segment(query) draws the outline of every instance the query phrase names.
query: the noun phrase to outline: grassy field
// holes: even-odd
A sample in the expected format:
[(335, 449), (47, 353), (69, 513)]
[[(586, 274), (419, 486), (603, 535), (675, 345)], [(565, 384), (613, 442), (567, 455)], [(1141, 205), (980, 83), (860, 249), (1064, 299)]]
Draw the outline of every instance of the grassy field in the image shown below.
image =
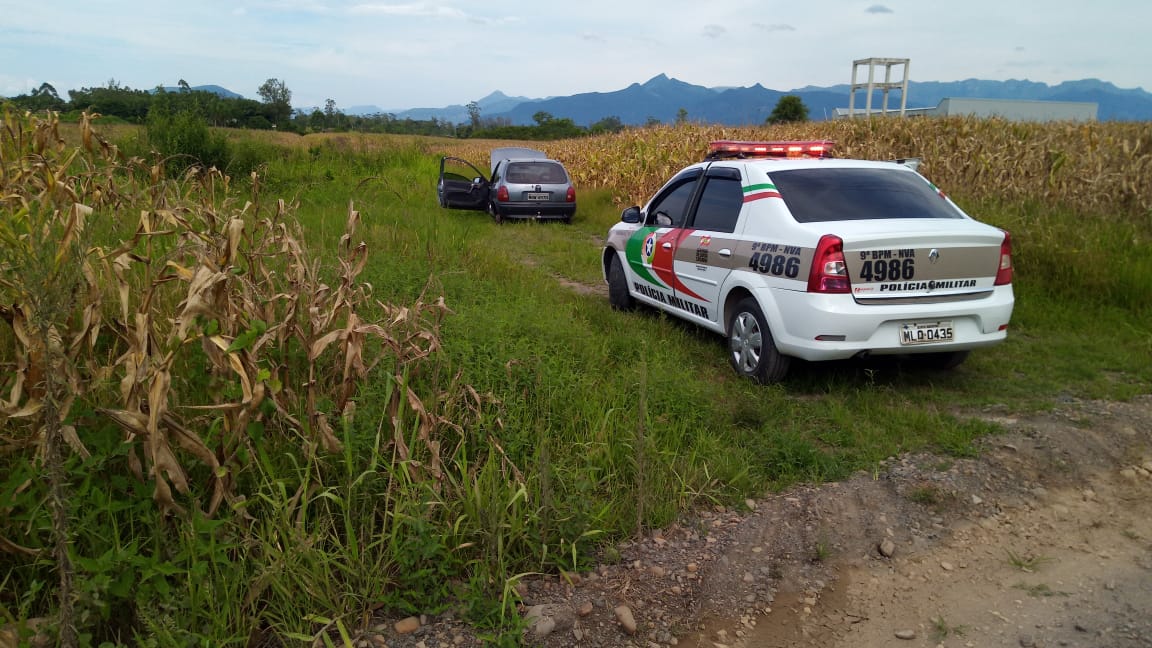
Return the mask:
[[(1148, 124), (1042, 125), (923, 120), (917, 123), (814, 124), (773, 137), (833, 137), (848, 150), (875, 157), (924, 154), (926, 174), (976, 217), (1014, 233), (1017, 306), (1006, 344), (976, 353), (953, 372), (932, 372), (889, 361), (796, 364), (785, 383), (764, 388), (736, 378), (727, 364), (722, 339), (652, 311), (614, 313), (601, 289), (599, 254), (604, 235), (625, 205), (641, 202), (674, 170), (697, 159), (707, 138), (764, 138), (765, 131), (660, 126), (610, 137), (545, 144), (578, 176), (580, 209), (571, 226), (515, 222), (498, 227), (483, 213), (441, 210), (434, 199), (439, 154), (461, 155), (484, 167), (492, 143), (345, 134), (300, 137), (241, 135), (230, 141), (265, 160), (255, 179), (163, 181), (117, 161), (102, 175), (58, 152), (58, 176), (76, 178), (64, 196), (26, 172), (13, 152), (3, 159), (8, 196), (3, 209), (11, 224), (76, 202), (93, 204), (87, 247), (149, 259), (118, 299), (112, 265), (88, 289), (106, 291), (104, 329), (77, 328), (87, 311), (60, 305), (60, 326), (82, 331), (97, 352), (73, 358), (78, 395), (56, 421), (66, 448), (72, 429), (89, 456), (64, 450), (55, 479), (37, 436), (44, 420), (20, 411), (36, 394), (0, 381), (0, 393), (8, 394), (0, 446), (0, 624), (55, 617), (62, 565), (52, 501), (64, 487), (76, 620), (84, 642), (245, 645), (264, 636), (302, 643), (365, 623), (373, 612), (434, 612), (454, 604), (501, 642), (515, 636), (514, 581), (525, 572), (587, 568), (603, 544), (671, 521), (691, 506), (726, 505), (801, 481), (837, 480), (897, 453), (926, 449), (956, 456), (973, 453), (972, 440), (998, 431), (976, 414), (1036, 412), (1067, 398), (1125, 399), (1152, 388), (1152, 192), (1148, 185), (1152, 140)], [(18, 323), (37, 292), (28, 265), (61, 266), (45, 227), (10, 232), (28, 257), (3, 256), (5, 327), (0, 326), (0, 363), (11, 376), (36, 366), (37, 348)], [(130, 350), (171, 366), (166, 401), (147, 388), (131, 397), (143, 417), (160, 405), (187, 435), (161, 421), (130, 435), (108, 412), (132, 410), (123, 399)], [(187, 268), (212, 267), (253, 281), (220, 279), (221, 292), (178, 334), (167, 322), (191, 301), (190, 282), (162, 258)], [(153, 343), (137, 348), (118, 304), (153, 313)], [(186, 492), (157, 468), (165, 457), (146, 449), (163, 438), (188, 479)], [(295, 237), (261, 238), (278, 223), (299, 222)], [(141, 212), (184, 215), (145, 227)], [(186, 354), (219, 337), (224, 353)], [(140, 133), (125, 128), (115, 139), (129, 150)], [(245, 235), (232, 237), (227, 222), (243, 222)], [(137, 291), (156, 295), (147, 307), (133, 298)], [(176, 491), (157, 496), (165, 479)], [(75, 147), (79, 132), (62, 133)]]

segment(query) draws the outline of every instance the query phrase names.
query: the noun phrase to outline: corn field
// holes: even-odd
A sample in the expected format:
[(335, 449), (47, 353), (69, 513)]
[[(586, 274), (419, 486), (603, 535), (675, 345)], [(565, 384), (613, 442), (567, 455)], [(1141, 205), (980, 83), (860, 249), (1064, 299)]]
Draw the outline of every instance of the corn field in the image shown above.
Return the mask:
[[(833, 140), (833, 156), (872, 159), (921, 158), (923, 175), (951, 193), (973, 199), (988, 199), (1016, 203), (1036, 201), (1100, 213), (1152, 211), (1152, 124), (1146, 122), (1032, 123), (976, 118), (843, 120), (742, 128), (688, 124), (632, 129), (616, 134), (546, 143), (520, 143), (525, 146), (541, 148), (568, 167), (579, 187), (610, 189), (620, 204), (641, 204), (678, 169), (702, 158), (711, 140)], [(492, 141), (443, 142), (430, 149), (470, 160), (477, 165), (486, 164)]]

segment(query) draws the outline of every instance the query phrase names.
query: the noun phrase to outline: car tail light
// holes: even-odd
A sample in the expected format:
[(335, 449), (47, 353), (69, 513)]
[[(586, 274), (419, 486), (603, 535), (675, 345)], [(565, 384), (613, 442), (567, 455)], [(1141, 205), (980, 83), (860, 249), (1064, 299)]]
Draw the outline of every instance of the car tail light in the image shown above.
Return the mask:
[(819, 293), (850, 293), (850, 283), (844, 256), (842, 239), (833, 235), (823, 235), (818, 243), (808, 281), (808, 292)]
[(565, 202), (572, 203), (576, 202), (576, 193), (574, 187), (570, 186), (567, 189), (566, 193)]
[(995, 280), (994, 285), (1006, 285), (1011, 284), (1013, 275), (1011, 244), (1011, 237), (1008, 231), (1004, 231), (1004, 238), (1001, 245), (1000, 258), (999, 265)]
[(497, 191), (497, 200), (501, 202), (506, 202), (510, 201), (510, 195), (508, 190), (506, 186), (500, 186)]

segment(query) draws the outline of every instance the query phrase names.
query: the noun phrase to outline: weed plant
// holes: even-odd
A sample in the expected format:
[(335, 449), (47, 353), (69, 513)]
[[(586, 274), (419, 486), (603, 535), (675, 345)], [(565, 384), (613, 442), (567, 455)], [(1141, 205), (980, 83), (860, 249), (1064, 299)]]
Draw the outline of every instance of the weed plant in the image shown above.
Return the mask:
[(963, 625), (952, 625), (942, 615), (931, 619), (932, 631), (933, 639), (938, 642), (942, 642), (950, 636), (954, 636), (963, 637), (967, 630), (967, 626)]
[(1038, 570), (1041, 565), (1053, 561), (1051, 557), (1038, 556), (1031, 554), (1020, 554), (1010, 550), (1006, 550), (1007, 562), (1013, 567), (1021, 571), (1032, 573)]

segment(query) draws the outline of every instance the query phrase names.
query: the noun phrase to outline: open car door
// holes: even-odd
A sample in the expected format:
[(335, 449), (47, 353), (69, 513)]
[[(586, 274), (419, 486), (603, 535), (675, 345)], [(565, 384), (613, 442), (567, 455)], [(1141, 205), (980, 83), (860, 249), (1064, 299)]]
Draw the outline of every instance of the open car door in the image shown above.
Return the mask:
[(441, 157), (440, 172), (437, 190), (440, 207), (457, 209), (486, 210), (489, 197), (489, 180), (472, 164), (460, 158)]

